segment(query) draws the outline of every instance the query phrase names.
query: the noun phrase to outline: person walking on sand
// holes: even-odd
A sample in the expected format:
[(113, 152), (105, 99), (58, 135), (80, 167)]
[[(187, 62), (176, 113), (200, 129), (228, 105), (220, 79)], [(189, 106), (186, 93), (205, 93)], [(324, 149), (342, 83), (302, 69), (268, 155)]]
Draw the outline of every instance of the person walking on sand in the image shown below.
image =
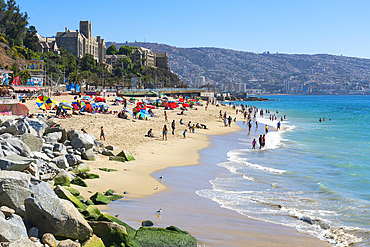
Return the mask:
[(252, 149), (255, 149), (256, 144), (256, 140), (255, 138), (252, 142)]
[(187, 129), (185, 129), (183, 133), (184, 140), (185, 138), (186, 140), (186, 135)]
[(100, 140), (102, 140), (102, 137), (105, 142), (105, 135), (104, 130), (102, 125), (101, 127)]
[(164, 111), (165, 122), (168, 122), (168, 117), (166, 111)]
[(172, 135), (174, 135), (175, 129), (175, 120), (173, 120), (171, 124), (172, 131)]
[(164, 125), (162, 135), (162, 142), (163, 140), (167, 141), (167, 133), (168, 129), (167, 131), (167, 127), (168, 126)]
[(265, 133), (268, 133), (268, 126), (266, 124), (265, 129)]
[(231, 127), (232, 117), (230, 115), (228, 118), (228, 126)]

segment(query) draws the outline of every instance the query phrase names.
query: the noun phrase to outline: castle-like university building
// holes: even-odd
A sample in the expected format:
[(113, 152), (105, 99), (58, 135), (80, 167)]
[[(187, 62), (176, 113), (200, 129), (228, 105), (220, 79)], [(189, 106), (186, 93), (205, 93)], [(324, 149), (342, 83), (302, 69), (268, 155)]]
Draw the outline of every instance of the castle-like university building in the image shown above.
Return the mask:
[(42, 52), (47, 52), (52, 51), (58, 53), (60, 48), (64, 48), (71, 52), (74, 56), (78, 57), (82, 57), (86, 54), (90, 54), (93, 55), (94, 59), (100, 63), (106, 63), (106, 48), (105, 41), (100, 36), (94, 37), (92, 35), (91, 21), (80, 21), (80, 30), (73, 31), (66, 28), (64, 32), (57, 32), (55, 38), (44, 38), (39, 35), (38, 34), (37, 51)]

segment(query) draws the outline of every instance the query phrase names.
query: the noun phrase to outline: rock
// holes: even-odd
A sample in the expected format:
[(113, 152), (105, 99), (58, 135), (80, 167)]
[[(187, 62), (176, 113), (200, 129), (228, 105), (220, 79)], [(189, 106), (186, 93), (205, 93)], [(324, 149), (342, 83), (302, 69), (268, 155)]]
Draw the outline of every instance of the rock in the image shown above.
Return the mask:
[(9, 133), (4, 133), (0, 135), (0, 140), (5, 140), (6, 139), (13, 138), (13, 135)]
[(62, 138), (62, 133), (60, 132), (54, 132), (43, 136), (43, 137), (45, 140), (45, 142), (50, 143), (55, 143), (59, 142)]
[(132, 227), (116, 218), (106, 213), (102, 213), (100, 217), (99, 216), (98, 221), (103, 221), (114, 222), (120, 225), (125, 227), (127, 232), (130, 239), (134, 239), (134, 238), (136, 234), (136, 230)]
[(18, 129), (14, 126), (9, 126), (11, 127), (5, 127), (4, 129), (4, 127), (0, 129), (0, 135), (6, 133), (8, 133), (15, 136), (18, 135), (19, 135)]
[(98, 192), (97, 192), (92, 196), (90, 197), (91, 201), (96, 205), (101, 204), (109, 204), (113, 202), (106, 196)]
[(68, 161), (67, 160), (65, 156), (63, 155), (61, 156), (59, 156), (52, 159), (52, 162), (56, 164), (58, 168), (63, 169), (65, 169), (69, 167)]
[(88, 187), (86, 183), (83, 179), (79, 177), (75, 177), (71, 182), (70, 180), (70, 183), (83, 187)]
[(112, 151), (108, 150), (103, 150), (102, 153), (102, 155), (109, 156), (114, 156), (114, 153)]
[(112, 201), (118, 200), (123, 198), (123, 196), (119, 195), (111, 195), (113, 196), (108, 196), (108, 198)]
[(59, 185), (58, 184), (54, 190), (54, 191), (59, 198), (67, 200), (73, 203), (74, 206), (83, 210), (87, 209), (86, 208), (86, 206), (80, 201), (76, 198), (67, 190), (61, 186)]
[(6, 206), (2, 206), (1, 205), (0, 210), (6, 217), (11, 217), (15, 212), (15, 210), (10, 208)]
[(33, 198), (29, 198), (24, 201), (26, 210), (25, 220), (29, 220), (33, 225), (39, 229), (40, 234), (48, 233), (52, 233), (54, 236), (73, 239), (77, 239), (82, 242), (88, 239), (92, 234), (92, 229), (71, 202), (61, 199), (41, 194), (35, 194)]
[(126, 162), (126, 158), (125, 157), (117, 156), (110, 156), (109, 159), (111, 161)]
[(6, 246), (9, 247), (41, 247), (35, 243), (31, 240), (26, 237), (27, 238), (22, 238), (17, 240), (17, 241), (12, 242), (8, 245)]
[(44, 235), (43, 233), (42, 239), (42, 243), (46, 244), (51, 247), (56, 247), (57, 245), (56, 239), (55, 238), (53, 234), (49, 233), (45, 233)]
[(64, 143), (67, 139), (67, 134), (64, 128), (60, 127), (49, 127), (45, 129), (44, 135), (46, 135), (50, 133), (54, 133), (56, 132), (61, 133), (61, 138), (59, 140), (60, 143)]
[(84, 216), (86, 220), (92, 221), (96, 221), (100, 217), (101, 213), (98, 208), (94, 205), (89, 205), (85, 210), (81, 212)]
[(15, 126), (17, 129), (20, 135), (22, 135), (26, 133), (29, 133), (33, 135), (38, 135), (38, 134), (35, 129), (31, 126), (27, 118), (24, 118), (17, 121), (16, 120)]
[(34, 193), (50, 195), (51, 196), (57, 197), (57, 196), (48, 183), (44, 182), (45, 181), (35, 180), (31, 180), (30, 190)]
[(86, 151), (82, 153), (82, 158), (86, 160), (89, 160), (93, 161), (95, 160), (95, 156), (93, 150), (91, 149), (86, 149), (88, 150), (84, 150)]
[(8, 207), (16, 211), (17, 214), (23, 217), (25, 212), (24, 201), (26, 199), (30, 197), (31, 197), (32, 191), (26, 188), (17, 185), (7, 184), (2, 184), (0, 187), (0, 204)]
[(110, 172), (119, 171), (116, 169), (102, 168), (101, 168), (98, 168), (99, 170), (107, 172)]
[(113, 246), (111, 245), (120, 246), (123, 242), (125, 246), (129, 246), (129, 240), (125, 227), (122, 226), (117, 224), (118, 223), (99, 221), (93, 221), (89, 222), (89, 223), (92, 228), (93, 228), (94, 234), (101, 238), (104, 243), (105, 246)]
[(47, 162), (50, 162), (51, 160), (46, 154), (39, 152), (32, 152), (30, 156), (31, 157), (35, 159), (43, 160)]
[(97, 237), (95, 234), (87, 240), (83, 245), (83, 247), (105, 247), (105, 246), (101, 238)]
[(20, 138), (20, 140), (28, 146), (31, 152), (40, 152), (42, 148), (43, 140), (42, 138), (38, 137), (28, 133), (24, 133)]
[(73, 172), (77, 174), (77, 173), (88, 172), (90, 171), (90, 169), (88, 165), (88, 164), (83, 163), (81, 164), (80, 164), (76, 167), (73, 169)]
[(1, 157), (0, 160), (0, 169), (3, 170), (7, 170), (22, 171), (27, 168), (29, 164), (35, 160), (30, 158), (20, 156), (16, 154), (12, 154), (10, 155), (5, 157)]
[(36, 227), (32, 227), (32, 228), (28, 230), (28, 236), (29, 238), (33, 237), (38, 238), (39, 233), (38, 235), (38, 229)]
[(17, 138), (8, 138), (10, 139), (1, 140), (0, 143), (2, 149), (9, 150), (16, 153), (17, 154), (24, 157), (29, 157), (31, 153), (31, 151), (30, 149), (24, 142)]
[(42, 149), (45, 153), (45, 150), (48, 150), (53, 151), (54, 145), (46, 143), (44, 143), (43, 142)]
[(77, 164), (78, 164), (78, 159), (75, 155), (71, 153), (66, 153), (68, 154), (65, 154), (66, 159), (69, 165), (69, 166), (73, 166)]
[[(7, 118), (6, 120), (2, 121), (1, 127), (5, 127), (8, 128), (12, 126), (15, 126), (15, 121), (16, 123), (15, 119), (11, 119)], [(0, 117), (4, 117), (2, 116), (0, 116)]]
[(55, 185), (70, 186), (70, 174), (67, 172), (63, 170), (61, 170), (61, 172), (60, 170), (56, 176), (55, 176), (53, 180)]
[(119, 148), (115, 146), (109, 145), (110, 146), (106, 146), (105, 149), (113, 151), (116, 150), (120, 149)]
[(60, 241), (58, 245), (56, 246), (59, 247), (78, 247), (82, 246), (80, 244), (73, 241), (69, 239), (61, 241)]
[(81, 132), (77, 131), (75, 131), (73, 135), (69, 138), (73, 147), (73, 148), (78, 149), (78, 148), (91, 149), (94, 145), (94, 137), (88, 134), (85, 134)]
[(161, 228), (145, 227), (141, 227), (137, 232), (134, 240), (143, 246), (170, 246), (189, 247), (193, 246), (196, 247), (197, 245), (196, 239), (190, 235), (182, 232)]
[(131, 161), (135, 160), (135, 159), (130, 151), (126, 151), (122, 150), (118, 155), (117, 153), (117, 156), (122, 157), (124, 157), (126, 161)]
[(94, 179), (99, 178), (99, 175), (97, 174), (82, 172), (77, 174), (77, 175), (83, 179)]
[(111, 189), (107, 190), (104, 194), (104, 195), (109, 196), (110, 196), (114, 195), (115, 191)]
[(27, 232), (24, 224), (21, 217), (15, 214), (14, 214), (10, 217), (6, 218), (4, 214), (0, 211), (0, 242), (13, 242), (21, 238), (27, 238)]
[[(39, 179), (40, 171), (39, 167), (38, 165), (34, 163), (30, 163), (23, 171), (25, 172), (27, 171), (34, 177), (38, 179)], [(9, 169), (9, 170), (13, 170), (12, 168), (14, 167), (13, 165), (13, 167)]]
[(86, 200), (85, 203), (87, 205), (94, 205), (94, 203), (90, 200)]
[(29, 188), (30, 185), (31, 175), (16, 171), (1, 171), (0, 169), (0, 186), (4, 184), (7, 184), (16, 186), (20, 186), (25, 188)]
[[(28, 122), (29, 126), (31, 126), (35, 131), (36, 135), (39, 135), (37, 136), (42, 137), (45, 131), (45, 130), (48, 126), (48, 124), (39, 118), (35, 119), (34, 117), (33, 119), (29, 119)], [(29, 133), (33, 134), (32, 132)]]
[(143, 220), (141, 225), (146, 227), (150, 227), (154, 225), (154, 223), (153, 222), (149, 220), (145, 220), (144, 222)]
[(77, 189), (70, 187), (63, 187), (70, 192), (74, 197), (75, 195), (75, 197), (80, 195), (80, 193)]
[(55, 145), (54, 143), (53, 150), (55, 152), (64, 153), (62, 154), (66, 153), (66, 148), (64, 144), (60, 143), (56, 143)]
[(94, 139), (94, 144), (95, 146), (100, 148), (105, 146), (103, 144), (102, 142), (97, 140), (98, 139)]

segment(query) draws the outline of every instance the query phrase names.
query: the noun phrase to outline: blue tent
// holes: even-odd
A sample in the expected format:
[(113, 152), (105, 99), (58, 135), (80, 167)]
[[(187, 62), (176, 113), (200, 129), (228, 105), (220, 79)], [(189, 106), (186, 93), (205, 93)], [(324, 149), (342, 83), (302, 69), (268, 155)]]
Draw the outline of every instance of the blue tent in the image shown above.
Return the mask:
[(74, 85), (76, 84), (70, 84), (66, 86), (67, 91), (75, 91), (76, 88), (76, 92), (77, 91), (80, 91), (80, 87), (78, 84), (77, 87)]

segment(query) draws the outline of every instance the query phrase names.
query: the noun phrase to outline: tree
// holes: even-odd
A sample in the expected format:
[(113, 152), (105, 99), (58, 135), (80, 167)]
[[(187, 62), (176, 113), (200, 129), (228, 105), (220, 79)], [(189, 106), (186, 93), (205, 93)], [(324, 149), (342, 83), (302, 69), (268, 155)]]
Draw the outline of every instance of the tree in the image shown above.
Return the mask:
[(131, 57), (133, 48), (127, 45), (123, 46), (122, 45), (119, 49), (119, 50), (118, 54), (122, 54), (127, 56), (130, 57)]
[(21, 13), (19, 7), (14, 0), (9, 0), (5, 4), (3, 0), (2, 0), (0, 2), (0, 32), (4, 34), (10, 45), (12, 47), (15, 45), (22, 46), (24, 37), (25, 37), (27, 28), (26, 27), (28, 23), (28, 17), (27, 13)]
[(111, 45), (111, 47), (110, 45), (106, 51), (106, 54), (109, 55), (113, 55), (118, 53), (118, 51), (115, 45)]
[(37, 40), (36, 34), (37, 32), (35, 27), (33, 26), (31, 26), (27, 29), (24, 40), (23, 41), (23, 45), (27, 48), (28, 48), (33, 51), (36, 51), (36, 47), (38, 39)]
[(95, 70), (96, 64), (96, 62), (92, 54), (86, 54), (82, 57), (81, 62), (81, 70), (84, 71)]
[(80, 72), (76, 70), (77, 71), (72, 71), (74, 72), (70, 73), (70, 77), (71, 81), (75, 83), (75, 91), (77, 91), (77, 85), (81, 85), (82, 79), (83, 81), (83, 76), (81, 72), (80, 74)]
[(123, 57), (120, 61), (121, 66), (122, 64), (123, 69), (130, 69), (131, 67), (132, 62), (130, 58), (128, 57)]

